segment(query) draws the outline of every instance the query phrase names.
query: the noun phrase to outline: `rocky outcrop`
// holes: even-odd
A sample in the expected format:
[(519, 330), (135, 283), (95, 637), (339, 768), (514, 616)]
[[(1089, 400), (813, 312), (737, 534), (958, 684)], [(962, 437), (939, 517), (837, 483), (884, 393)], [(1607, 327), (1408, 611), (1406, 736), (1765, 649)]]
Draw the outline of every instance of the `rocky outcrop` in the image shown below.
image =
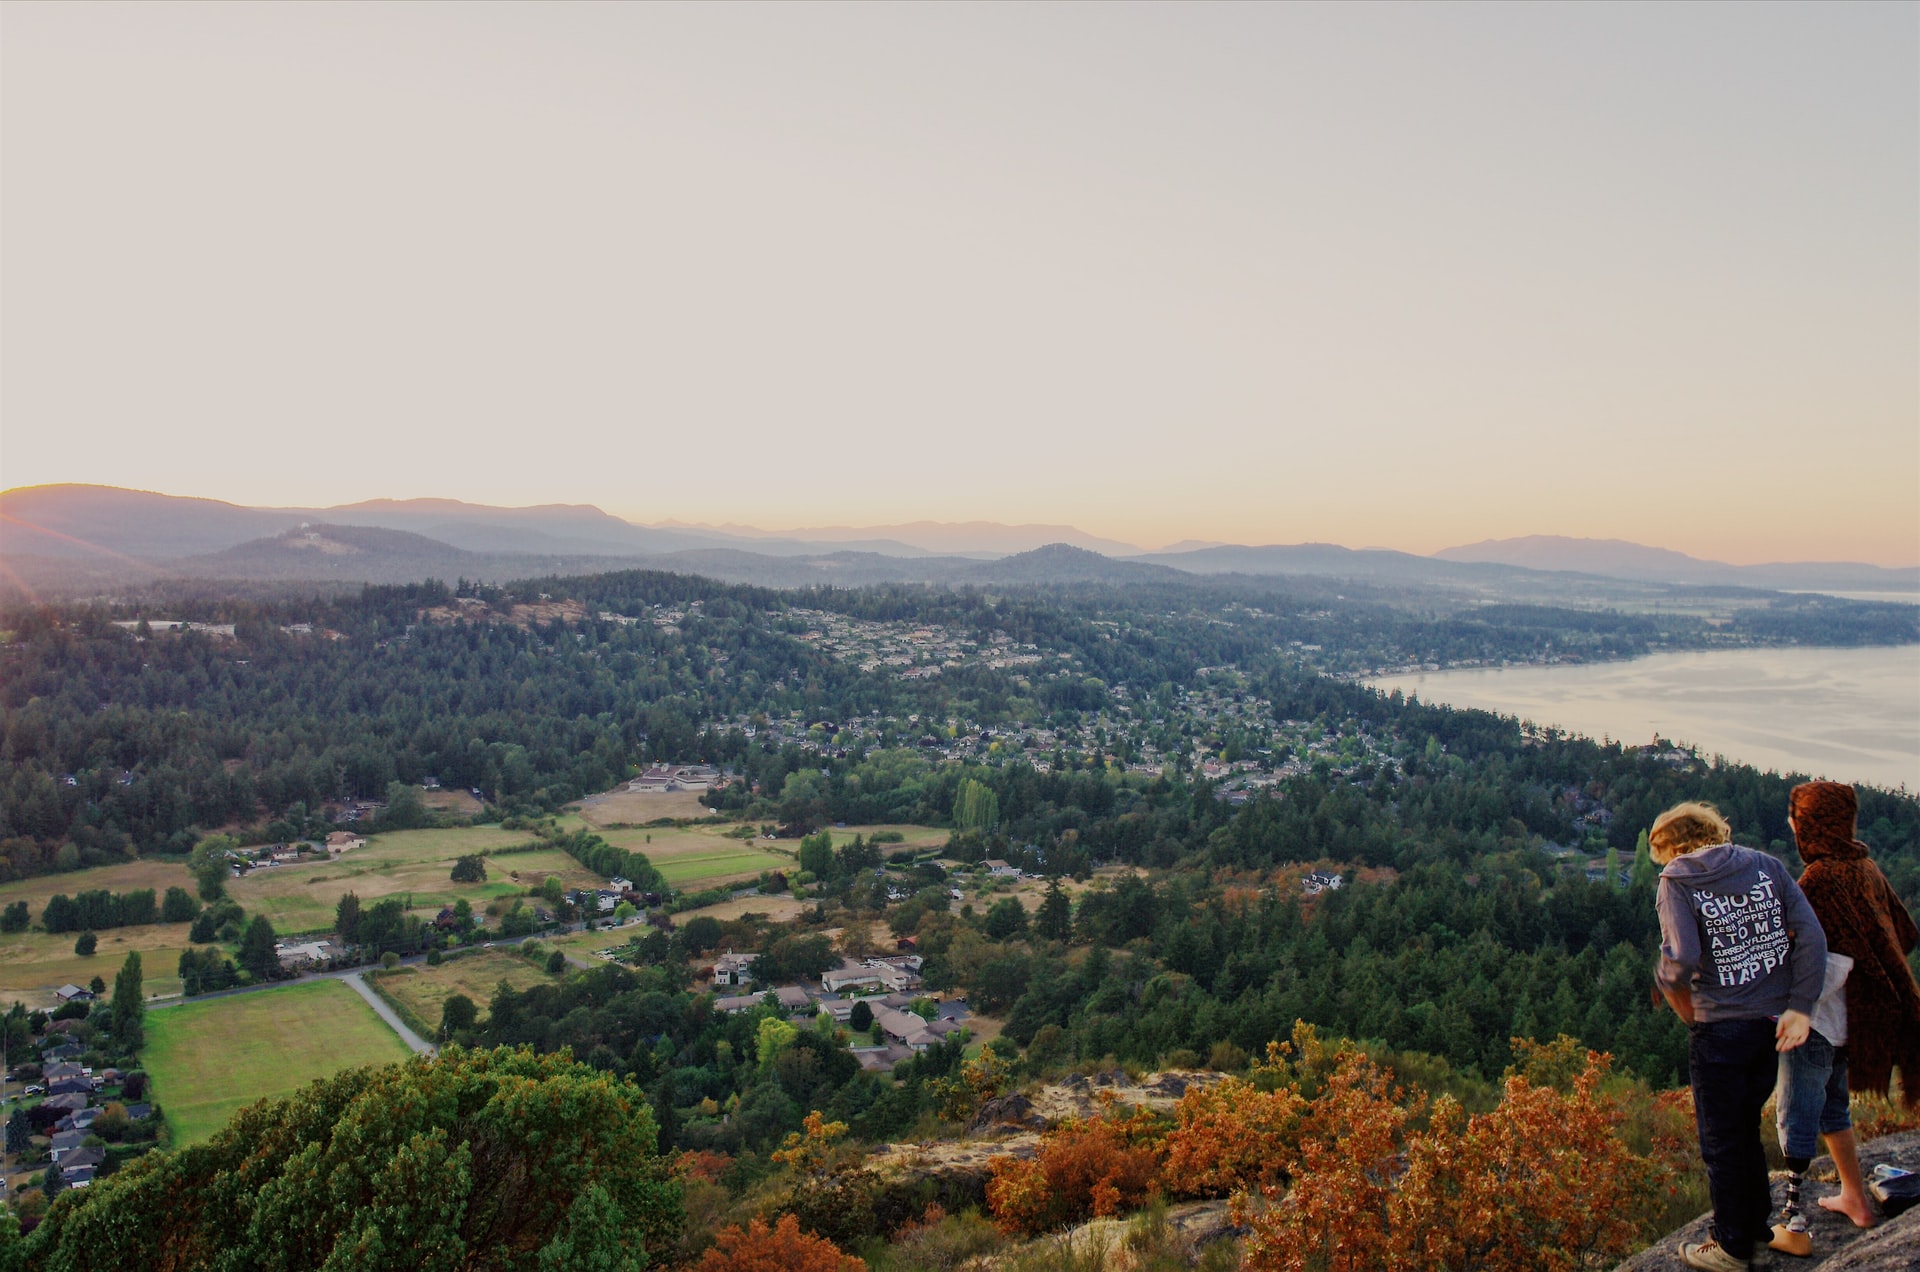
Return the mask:
[[(1762, 1249), (1753, 1267), (1778, 1272), (1913, 1272), (1920, 1267), (1920, 1206), (1870, 1229), (1857, 1229), (1849, 1220), (1814, 1204), (1819, 1197), (1835, 1195), (1839, 1188), (1830, 1157), (1820, 1157), (1812, 1165), (1809, 1185), (1804, 1191), (1812, 1221), (1813, 1254), (1803, 1259)], [(1708, 1237), (1709, 1216), (1703, 1216), (1619, 1265), (1615, 1272), (1687, 1272), (1677, 1253), (1682, 1242), (1700, 1242)], [(1920, 1132), (1907, 1132), (1870, 1141), (1859, 1147), (1864, 1168), (1868, 1173), (1884, 1162), (1920, 1172)], [(1775, 1176), (1774, 1187), (1775, 1214), (1784, 1203), (1785, 1176)]]

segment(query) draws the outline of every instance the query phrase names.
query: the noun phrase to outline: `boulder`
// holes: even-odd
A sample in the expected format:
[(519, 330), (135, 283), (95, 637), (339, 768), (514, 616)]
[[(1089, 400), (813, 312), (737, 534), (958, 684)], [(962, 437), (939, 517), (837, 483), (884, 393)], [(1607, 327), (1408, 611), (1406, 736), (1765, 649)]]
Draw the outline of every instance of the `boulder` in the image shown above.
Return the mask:
[[(1799, 1258), (1764, 1249), (1757, 1251), (1754, 1268), (1790, 1272), (1909, 1272), (1920, 1267), (1920, 1206), (1871, 1229), (1858, 1229), (1846, 1218), (1817, 1205), (1817, 1198), (1838, 1194), (1838, 1183), (1830, 1156), (1814, 1160), (1803, 1193), (1811, 1223), (1812, 1255)], [(1616, 1272), (1688, 1272), (1678, 1253), (1680, 1244), (1708, 1239), (1710, 1216), (1704, 1215), (1617, 1266)], [(1859, 1145), (1863, 1169), (1869, 1176), (1878, 1164), (1887, 1163), (1920, 1172), (1920, 1131), (1885, 1136)], [(1772, 1181), (1776, 1220), (1785, 1198), (1785, 1174), (1776, 1172)]]

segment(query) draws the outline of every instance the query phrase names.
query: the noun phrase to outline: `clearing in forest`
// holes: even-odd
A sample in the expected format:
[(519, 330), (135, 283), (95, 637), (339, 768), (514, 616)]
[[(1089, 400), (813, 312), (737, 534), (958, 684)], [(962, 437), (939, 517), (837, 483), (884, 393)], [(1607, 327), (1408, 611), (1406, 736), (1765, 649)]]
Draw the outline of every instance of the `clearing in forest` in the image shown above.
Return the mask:
[(403, 1061), (412, 1054), (403, 1042), (348, 985), (331, 978), (289, 987), (186, 1003), (148, 1014), (142, 1064), (153, 1080), (153, 1098), (164, 1109), (177, 1147), (205, 1141), (238, 1110), (260, 1099), (287, 1095), (309, 1082), (355, 1066)]

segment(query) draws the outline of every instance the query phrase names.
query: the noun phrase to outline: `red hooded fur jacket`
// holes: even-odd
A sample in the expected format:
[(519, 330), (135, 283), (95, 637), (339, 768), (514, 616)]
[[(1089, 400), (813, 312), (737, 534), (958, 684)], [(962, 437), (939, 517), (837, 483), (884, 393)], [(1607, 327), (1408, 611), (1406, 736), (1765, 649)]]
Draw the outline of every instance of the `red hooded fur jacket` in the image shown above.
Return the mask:
[(1911, 1107), (1920, 1107), (1920, 990), (1905, 958), (1920, 938), (1914, 921), (1878, 867), (1870, 860), (1868, 847), (1855, 839), (1857, 796), (1850, 785), (1813, 781), (1793, 788), (1789, 800), (1799, 852), (1806, 866), (1799, 884), (1824, 929), (1829, 950), (1855, 959), (1846, 983), (1849, 1089), (1887, 1094), (1893, 1067), (1901, 1069), (1904, 1100)]

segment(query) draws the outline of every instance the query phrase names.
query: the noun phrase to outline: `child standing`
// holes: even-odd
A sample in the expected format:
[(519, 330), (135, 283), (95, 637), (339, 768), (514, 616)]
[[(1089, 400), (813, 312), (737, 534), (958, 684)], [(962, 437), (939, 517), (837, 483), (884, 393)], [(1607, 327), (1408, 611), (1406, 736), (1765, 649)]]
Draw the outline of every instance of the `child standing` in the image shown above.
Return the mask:
[(1745, 1272), (1756, 1246), (1767, 1237), (1771, 1200), (1765, 1154), (1758, 1132), (1760, 1110), (1776, 1084), (1778, 1054), (1804, 1044), (1824, 972), (1826, 945), (1818, 920), (1784, 865), (1765, 853), (1732, 844), (1729, 824), (1711, 805), (1686, 802), (1660, 815), (1649, 832), (1651, 858), (1663, 866), (1657, 897), (1663, 944), (1657, 980), (1669, 1004), (1689, 1027), (1689, 1065), (1698, 1129), (1713, 1207), (1712, 1240), (1682, 1245), (1682, 1261), (1705, 1272)]
[(1874, 1217), (1865, 1191), (1850, 1119), (1849, 1090), (1888, 1094), (1893, 1067), (1901, 1069), (1903, 1094), (1909, 1107), (1920, 1106), (1920, 990), (1905, 958), (1920, 936), (1911, 916), (1856, 835), (1857, 796), (1851, 785), (1809, 781), (1790, 792), (1789, 819), (1805, 868), (1799, 883), (1824, 932), (1835, 961), (1849, 964), (1840, 993), (1823, 995), (1814, 1038), (1807, 1047), (1782, 1057), (1777, 1105), (1782, 1147), (1790, 1172), (1787, 1222), (1776, 1230), (1773, 1247), (1801, 1255), (1809, 1252), (1798, 1207), (1799, 1182), (1813, 1153), (1816, 1132), (1824, 1136), (1842, 1185), (1840, 1193), (1819, 1202), (1865, 1228)]

